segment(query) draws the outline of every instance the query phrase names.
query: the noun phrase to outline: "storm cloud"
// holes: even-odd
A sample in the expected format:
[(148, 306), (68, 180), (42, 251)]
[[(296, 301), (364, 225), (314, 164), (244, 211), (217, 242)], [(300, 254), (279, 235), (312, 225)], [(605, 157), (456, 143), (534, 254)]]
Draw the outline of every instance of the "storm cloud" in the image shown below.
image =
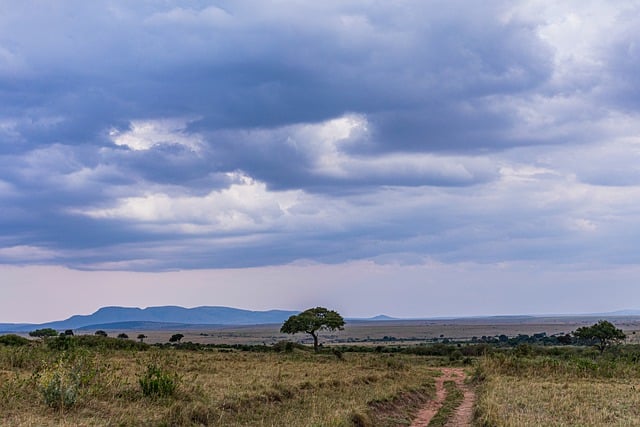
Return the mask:
[(165, 2), (85, 1), (0, 3), (0, 263), (20, 265), (47, 264), (94, 270), (163, 270), (263, 266), (307, 262), (339, 264), (363, 259), (382, 264), (539, 262), (617, 264), (638, 263), (633, 249), (640, 236), (640, 212), (635, 202), (640, 194), (640, 104), (638, 3), (527, 2), (486, 1), (481, 6), (466, 1), (340, 2), (273, 1)]

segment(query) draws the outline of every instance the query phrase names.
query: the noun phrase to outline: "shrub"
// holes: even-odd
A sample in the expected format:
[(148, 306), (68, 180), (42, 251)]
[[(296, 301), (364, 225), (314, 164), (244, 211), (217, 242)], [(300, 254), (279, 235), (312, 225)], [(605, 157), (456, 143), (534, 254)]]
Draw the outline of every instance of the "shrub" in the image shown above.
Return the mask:
[(46, 366), (39, 374), (37, 384), (42, 395), (44, 401), (49, 407), (61, 410), (73, 406), (76, 402), (78, 397), (79, 381), (77, 377), (62, 361), (59, 361), (50, 366)]
[(300, 349), (304, 350), (308, 349), (304, 346), (300, 344), (289, 341), (284, 340), (282, 341), (276, 342), (276, 343), (272, 345), (272, 349), (276, 352), (284, 352), (289, 353), (294, 351), (294, 349)]
[(148, 344), (126, 339), (120, 339), (112, 337), (106, 337), (98, 335), (76, 335), (72, 339), (78, 347), (90, 348), (109, 349), (115, 350), (119, 349), (124, 350), (145, 350), (149, 348)]
[(515, 348), (514, 353), (518, 356), (522, 356), (520, 357), (527, 356), (531, 356), (533, 353), (533, 347), (529, 344), (518, 344)]
[(370, 427), (374, 425), (370, 418), (366, 413), (355, 412), (351, 414), (350, 419), (350, 424), (354, 427)]
[(23, 337), (13, 334), (7, 334), (9, 335), (4, 335), (0, 336), (0, 344), (6, 345), (9, 346), (21, 346), (29, 344), (29, 340)]
[(53, 350), (68, 350), (74, 347), (75, 342), (71, 336), (63, 334), (61, 334), (56, 338), (54, 338), (47, 340), (47, 347)]
[(452, 362), (456, 362), (462, 360), (464, 356), (460, 350), (455, 350), (449, 354), (449, 361)]
[(158, 397), (167, 397), (173, 395), (177, 387), (177, 378), (175, 374), (172, 374), (166, 371), (154, 364), (149, 364), (146, 371), (140, 378), (139, 381), (142, 391), (145, 396)]

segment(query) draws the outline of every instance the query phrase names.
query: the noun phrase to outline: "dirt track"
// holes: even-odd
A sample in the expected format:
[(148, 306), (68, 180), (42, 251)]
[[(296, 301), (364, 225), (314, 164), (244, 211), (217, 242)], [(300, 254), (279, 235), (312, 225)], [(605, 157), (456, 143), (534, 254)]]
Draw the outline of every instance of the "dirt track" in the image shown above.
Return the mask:
[(454, 381), (458, 387), (463, 393), (464, 397), (462, 402), (446, 425), (449, 426), (470, 426), (472, 421), (473, 407), (475, 400), (475, 394), (471, 388), (464, 382), (465, 374), (463, 368), (441, 368), (442, 375), (436, 379), (436, 398), (430, 401), (421, 409), (416, 418), (411, 425), (411, 427), (426, 427), (442, 405), (446, 397), (446, 391), (443, 384), (447, 381)]

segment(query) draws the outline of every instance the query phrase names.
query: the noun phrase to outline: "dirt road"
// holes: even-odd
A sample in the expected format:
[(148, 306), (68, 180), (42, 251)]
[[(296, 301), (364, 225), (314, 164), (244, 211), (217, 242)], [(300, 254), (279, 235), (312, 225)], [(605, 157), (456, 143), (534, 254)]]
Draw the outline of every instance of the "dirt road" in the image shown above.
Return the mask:
[(411, 427), (426, 427), (442, 405), (446, 397), (446, 391), (443, 384), (447, 381), (454, 381), (459, 389), (464, 393), (463, 401), (449, 420), (446, 425), (455, 427), (462, 426), (470, 426), (472, 421), (473, 407), (475, 400), (475, 394), (471, 388), (464, 382), (465, 374), (463, 368), (441, 368), (442, 375), (436, 379), (436, 398), (428, 402), (419, 412)]

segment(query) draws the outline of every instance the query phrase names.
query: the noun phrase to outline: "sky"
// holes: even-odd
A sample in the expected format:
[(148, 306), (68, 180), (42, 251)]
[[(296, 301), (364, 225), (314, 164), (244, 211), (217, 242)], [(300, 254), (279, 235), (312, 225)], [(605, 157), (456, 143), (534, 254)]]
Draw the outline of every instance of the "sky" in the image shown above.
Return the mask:
[(0, 322), (41, 322), (90, 313), (103, 306), (224, 305), (250, 309), (303, 309), (322, 304), (351, 317), (384, 315), (414, 317), (599, 312), (640, 307), (640, 251), (640, 41), (640, 1), (382, 1), (367, 0), (163, 1), (0, 1)]

